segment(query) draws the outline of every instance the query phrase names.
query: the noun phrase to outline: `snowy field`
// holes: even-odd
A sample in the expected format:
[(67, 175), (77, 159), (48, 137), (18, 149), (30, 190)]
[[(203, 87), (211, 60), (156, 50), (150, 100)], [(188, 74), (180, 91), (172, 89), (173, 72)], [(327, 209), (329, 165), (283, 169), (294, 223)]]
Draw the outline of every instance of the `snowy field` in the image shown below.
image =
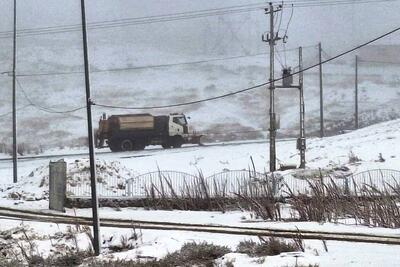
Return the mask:
[[(152, 171), (161, 170), (173, 170), (196, 174), (200, 169), (206, 176), (226, 170), (235, 170), (248, 169), (251, 165), (251, 157), (258, 172), (264, 172), (268, 162), (268, 143), (262, 142), (211, 145), (203, 147), (189, 146), (181, 149), (165, 150), (156, 147), (139, 152), (113, 153), (98, 154), (100, 171), (105, 171), (111, 177), (118, 177), (122, 180)], [(374, 169), (400, 169), (399, 159), (400, 155), (400, 119), (379, 124), (341, 135), (322, 139), (316, 138), (308, 140), (307, 157), (307, 168), (312, 169), (346, 166), (354, 173)], [(305, 252), (296, 254), (289, 253), (268, 257), (262, 262), (243, 254), (231, 253), (218, 260), (218, 266), (226, 266), (225, 263), (231, 262), (236, 266), (297, 266), (310, 266), (400, 266), (400, 257), (398, 253), (399, 246), (330, 241), (326, 241), (327, 251), (325, 250), (323, 241), (305, 241)], [(138, 208), (100, 208), (100, 216), (106, 218), (115, 218), (228, 225), (252, 227), (276, 227), (280, 229), (307, 229), (337, 232), (347, 232), (384, 234), (400, 236), (400, 230), (394, 229), (374, 228), (356, 225), (351, 221), (341, 220), (337, 223), (297, 222), (266, 222), (254, 218), (251, 213), (243, 211), (216, 212), (196, 211), (155, 211)], [(48, 206), (45, 187), (40, 187), (42, 180), (46, 178), (49, 159), (26, 159), (19, 162), (21, 179), (19, 184), (11, 187), (11, 161), (0, 161), (0, 175), (3, 188), (1, 193), (0, 206), (46, 210)], [(112, 253), (113, 257), (121, 259), (150, 258), (160, 258), (180, 248), (184, 243), (194, 241), (198, 242), (205, 241), (219, 245), (226, 245), (234, 251), (239, 241), (255, 238), (215, 234), (149, 230), (141, 230), (141, 239), (135, 241), (134, 248), (124, 252)], [(23, 222), (1, 218), (2, 230), (12, 229), (22, 224), (26, 226), (28, 232), (40, 236), (42, 241), (38, 242), (38, 250), (46, 256), (52, 244), (46, 236), (54, 236), (59, 232), (66, 231), (66, 226), (46, 223)], [(287, 164), (300, 162), (295, 147), (295, 141), (286, 140), (277, 143), (278, 158), (280, 162)], [(132, 229), (119, 230), (104, 227), (101, 231), (103, 240), (113, 239), (102, 244), (105, 253), (114, 242), (119, 242), (121, 235), (131, 235)], [(75, 172), (84, 169), (87, 159), (66, 155), (65, 159)], [(7, 197), (9, 193), (27, 191), (35, 196), (42, 195), (38, 198), (14, 200)], [(67, 214), (91, 216), (91, 209), (67, 209)], [(79, 245), (83, 249), (89, 245), (89, 239), (83, 234), (78, 234)], [(350, 152), (361, 160), (354, 163), (349, 162)], [(109, 258), (110, 254), (104, 253), (100, 258)], [(385, 161), (378, 160), (380, 152)], [(73, 149), (70, 153), (81, 152)], [(108, 166), (106, 170), (102, 166)]]

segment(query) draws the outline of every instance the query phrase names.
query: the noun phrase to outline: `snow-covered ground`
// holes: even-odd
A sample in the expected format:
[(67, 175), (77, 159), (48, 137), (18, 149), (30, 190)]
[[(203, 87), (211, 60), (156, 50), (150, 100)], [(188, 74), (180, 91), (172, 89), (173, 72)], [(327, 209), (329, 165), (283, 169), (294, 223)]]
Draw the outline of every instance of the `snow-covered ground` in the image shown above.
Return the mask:
[[(248, 169), (251, 164), (251, 156), (258, 171), (263, 172), (268, 164), (268, 144), (260, 142), (253, 143), (218, 145), (201, 147), (191, 146), (173, 150), (163, 150), (157, 147), (139, 152), (115, 153), (99, 154), (99, 169), (111, 177), (118, 176), (122, 179), (129, 178), (151, 171), (159, 170), (175, 170), (196, 174), (200, 169), (206, 176), (226, 170)], [(374, 169), (400, 169), (399, 159), (400, 155), (400, 120), (394, 120), (365, 128), (345, 134), (321, 139), (317, 138), (309, 139), (307, 151), (307, 167), (311, 169), (326, 168), (345, 165), (353, 172)], [(254, 259), (242, 254), (230, 253), (217, 261), (222, 267), (224, 262), (231, 262), (236, 266), (296, 266), (296, 262), (303, 265), (336, 266), (396, 266), (400, 261), (400, 257), (397, 252), (399, 246), (389, 245), (369, 244), (328, 241), (326, 252), (322, 241), (305, 241), (306, 247), (305, 253), (295, 254), (284, 254), (266, 258), (262, 264)], [(332, 223), (302, 222), (266, 222), (254, 219), (249, 212), (231, 211), (226, 213), (198, 211), (151, 211), (138, 208), (100, 208), (100, 217), (181, 222), (209, 223), (215, 224), (282, 228), (384, 234), (400, 236), (400, 229), (387, 229), (353, 225), (348, 221), (341, 221), (337, 224)], [(178, 249), (186, 242), (197, 241), (205, 241), (221, 245), (226, 245), (234, 250), (239, 241), (251, 238), (216, 234), (147, 230), (141, 230), (142, 237), (132, 250), (113, 254), (120, 259), (131, 259), (138, 256), (159, 258)], [(9, 193), (24, 190), (32, 193), (45, 190), (46, 186), (39, 188), (41, 183), (46, 185), (48, 159), (28, 159), (19, 161), (21, 183), (14, 187), (10, 184), (11, 178), (11, 161), (0, 162), (0, 176), (4, 191), (1, 194), (0, 205), (14, 207), (46, 210), (49, 205), (45, 197), (35, 201), (28, 199), (13, 200), (5, 198)], [(277, 143), (278, 157), (282, 163), (299, 163), (299, 158), (295, 146), (295, 141), (286, 140)], [(45, 223), (23, 222), (31, 231), (39, 235), (52, 235), (66, 230), (65, 226)], [(102, 228), (101, 232), (103, 240), (110, 240), (111, 235), (116, 237), (112, 240), (120, 240), (119, 235), (131, 235), (132, 229), (119, 230), (108, 228)], [(76, 172), (85, 169), (86, 159), (76, 159), (72, 156), (65, 156), (68, 166)], [(2, 230), (7, 230), (17, 226), (22, 222), (1, 218)], [(39, 244), (39, 251), (46, 255), (52, 245), (45, 237)], [(66, 213), (91, 216), (91, 209), (67, 209)], [(84, 234), (78, 234), (79, 244), (84, 249), (90, 242)], [(362, 160), (355, 163), (349, 163), (350, 151)], [(102, 244), (105, 251), (112, 242)], [(385, 161), (377, 161), (380, 152)], [(104, 259), (110, 256), (102, 255)]]
[[(248, 266), (280, 266), (309, 266), (309, 264), (320, 266), (397, 266), (400, 258), (397, 252), (398, 246), (390, 245), (355, 243), (332, 241), (326, 241), (327, 252), (322, 241), (308, 239), (305, 243), (305, 252), (296, 254), (284, 253), (280, 255), (266, 257), (264, 262), (260, 264), (255, 261), (259, 258), (251, 258), (246, 255), (234, 253), (226, 255), (218, 261), (223, 266), (222, 262), (229, 260), (237, 267)], [(376, 228), (372, 229), (367, 227), (357, 226), (349, 226), (329, 223), (323, 224), (310, 222), (300, 223), (285, 223), (281, 222), (267, 223), (252, 223), (246, 220), (250, 216), (243, 212), (229, 212), (224, 214), (216, 212), (168, 211), (147, 211), (139, 209), (122, 209), (118, 211), (106, 208), (100, 210), (100, 216), (105, 217), (128, 217), (137, 219), (148, 220), (178, 221), (232, 225), (240, 225), (248, 227), (255, 226), (275, 226), (279, 228), (324, 230), (325, 231), (341, 231), (396, 235), (400, 236), (399, 229), (392, 230)], [(233, 252), (240, 241), (259, 239), (252, 237), (226, 235), (222, 234), (175, 231), (141, 230), (134, 229), (141, 236), (135, 243), (135, 248), (127, 251), (113, 253), (113, 258), (126, 260), (138, 258), (161, 258), (178, 249), (186, 242), (195, 242), (200, 243), (204, 241), (218, 245), (228, 246)], [(64, 242), (70, 246), (74, 246), (73, 239), (58, 241), (56, 236), (63, 232), (67, 232), (67, 226), (47, 223), (24, 222), (23, 225), (28, 228), (28, 234), (36, 233), (40, 236), (51, 236), (53, 241), (43, 237), (38, 243), (38, 252), (43, 255), (48, 255), (50, 248), (56, 244)], [(116, 229), (104, 227), (100, 229), (103, 242), (102, 249), (106, 252), (111, 245), (119, 245), (120, 236), (132, 236), (133, 229)], [(91, 244), (86, 234), (77, 234), (79, 249), (83, 250)], [(2, 219), (2, 230), (15, 229), (22, 222)], [(78, 214), (90, 214), (90, 210), (77, 210)], [(104, 253), (100, 258), (106, 259), (112, 256)], [(68, 213), (73, 214), (73, 210), (67, 210)], [(296, 265), (296, 257), (298, 261)]]
[[(132, 171), (132, 176), (158, 170), (173, 170), (196, 174), (201, 170), (205, 176), (211, 175), (226, 170), (239, 170), (248, 169), (251, 164), (251, 157), (257, 170), (261, 172), (268, 169), (269, 156), (268, 152), (269, 146), (267, 142), (257, 142), (253, 143), (237, 144), (233, 143), (205, 146), (189, 146), (172, 150), (164, 150), (158, 147), (149, 148), (143, 151), (98, 154), (97, 159), (111, 161), (117, 161)], [(400, 120), (395, 120), (378, 124), (345, 134), (326, 138), (312, 138), (307, 140), (307, 149), (306, 154), (307, 166), (311, 168), (321, 168), (349, 163), (349, 155), (351, 151), (362, 160), (356, 164), (349, 166), (354, 173), (365, 170), (376, 169), (395, 169), (400, 170), (400, 148), (399, 144), (400, 140)], [(277, 142), (277, 157), (279, 161), (286, 164), (299, 164), (299, 157), (295, 141), (286, 140)], [(19, 161), (20, 176), (27, 176), (37, 167), (48, 165), (49, 159), (28, 159)], [(12, 177), (11, 161), (0, 161), (0, 178), (2, 183), (10, 183)], [(64, 156), (67, 161), (74, 161), (77, 156)], [(378, 161), (380, 152), (386, 161), (382, 162)], [(50, 160), (57, 160), (57, 157)]]

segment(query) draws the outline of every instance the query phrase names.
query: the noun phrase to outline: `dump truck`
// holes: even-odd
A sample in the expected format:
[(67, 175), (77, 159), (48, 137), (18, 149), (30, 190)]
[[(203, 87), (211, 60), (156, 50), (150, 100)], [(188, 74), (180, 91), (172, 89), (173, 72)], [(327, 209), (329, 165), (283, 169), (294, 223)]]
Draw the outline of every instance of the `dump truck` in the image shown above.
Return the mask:
[(202, 136), (194, 133), (189, 133), (187, 120), (185, 115), (181, 113), (174, 113), (167, 115), (156, 116), (147, 113), (143, 114), (135, 114), (113, 115), (108, 117), (104, 113), (99, 121), (99, 125), (95, 135), (96, 139), (95, 143), (97, 148), (109, 147), (112, 152), (120, 151), (143, 150), (146, 146), (153, 145), (161, 145), (164, 149), (173, 148), (178, 148), (185, 144), (197, 144), (201, 145), (200, 140)]

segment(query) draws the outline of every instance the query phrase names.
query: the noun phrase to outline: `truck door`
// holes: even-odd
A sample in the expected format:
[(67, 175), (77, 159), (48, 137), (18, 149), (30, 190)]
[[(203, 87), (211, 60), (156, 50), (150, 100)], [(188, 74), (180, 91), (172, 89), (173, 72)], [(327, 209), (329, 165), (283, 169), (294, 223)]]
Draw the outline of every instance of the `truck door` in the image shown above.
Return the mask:
[(172, 116), (170, 117), (169, 130), (169, 135), (172, 136), (180, 135), (181, 136), (186, 133), (187, 133), (187, 125), (186, 118), (183, 116)]

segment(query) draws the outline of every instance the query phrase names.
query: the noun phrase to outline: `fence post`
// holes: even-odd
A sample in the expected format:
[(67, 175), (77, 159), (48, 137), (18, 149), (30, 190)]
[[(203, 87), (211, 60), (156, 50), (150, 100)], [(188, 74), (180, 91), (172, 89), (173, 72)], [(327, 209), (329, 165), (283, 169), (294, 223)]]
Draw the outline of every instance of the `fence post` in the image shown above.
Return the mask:
[(350, 195), (350, 191), (349, 186), (348, 176), (345, 176), (345, 195), (349, 195), (348, 196)]
[(132, 178), (130, 179), (126, 182), (127, 196), (131, 197), (132, 195), (132, 187), (131, 189), (132, 185)]
[(67, 173), (66, 167), (66, 163), (62, 158), (61, 160), (53, 162), (50, 161), (49, 166), (49, 209), (58, 211), (65, 212), (64, 206), (66, 197), (66, 171)]
[(278, 198), (283, 196), (280, 195), (279, 197), (278, 194), (281, 187), (280, 185), (281, 179), (280, 177), (277, 178), (273, 172), (272, 174), (271, 180), (272, 186), (272, 191), (273, 197), (277, 199)]

